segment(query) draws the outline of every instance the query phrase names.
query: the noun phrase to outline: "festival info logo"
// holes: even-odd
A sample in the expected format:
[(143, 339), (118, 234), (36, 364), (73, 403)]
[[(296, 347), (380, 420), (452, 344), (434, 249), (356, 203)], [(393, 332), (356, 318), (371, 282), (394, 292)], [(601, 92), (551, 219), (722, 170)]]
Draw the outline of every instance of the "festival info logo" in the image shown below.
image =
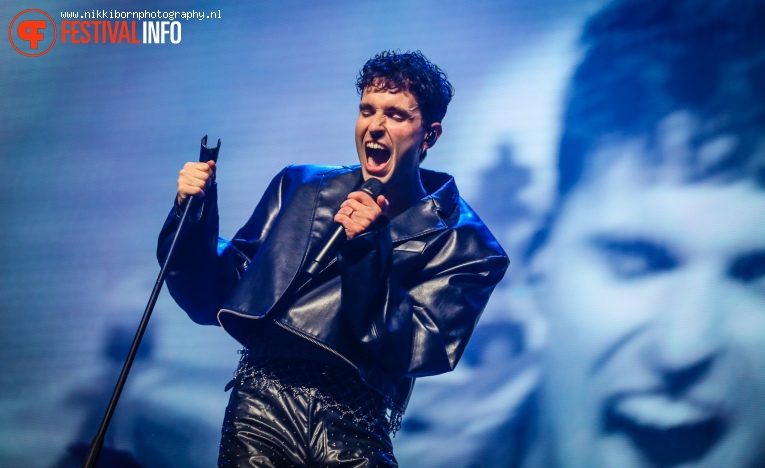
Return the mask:
[(45, 54), (52, 48), (56, 41), (57, 30), (53, 19), (44, 11), (37, 9), (28, 9), (19, 13), (14, 17), (9, 26), (8, 33), (11, 44), (16, 51), (21, 54), (30, 57), (37, 57)]

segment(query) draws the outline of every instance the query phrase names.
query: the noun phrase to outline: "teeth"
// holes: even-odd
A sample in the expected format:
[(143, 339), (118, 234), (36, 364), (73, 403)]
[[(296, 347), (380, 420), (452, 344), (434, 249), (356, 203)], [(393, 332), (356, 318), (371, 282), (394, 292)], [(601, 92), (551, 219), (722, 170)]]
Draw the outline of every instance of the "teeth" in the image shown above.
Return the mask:
[(379, 144), (374, 142), (370, 142), (366, 144), (367, 148), (378, 150), (385, 150), (386, 148)]
[(660, 428), (665, 428), (696, 423), (714, 416), (708, 410), (686, 401), (673, 400), (663, 396), (655, 395), (632, 396), (617, 404), (616, 411), (642, 425)]

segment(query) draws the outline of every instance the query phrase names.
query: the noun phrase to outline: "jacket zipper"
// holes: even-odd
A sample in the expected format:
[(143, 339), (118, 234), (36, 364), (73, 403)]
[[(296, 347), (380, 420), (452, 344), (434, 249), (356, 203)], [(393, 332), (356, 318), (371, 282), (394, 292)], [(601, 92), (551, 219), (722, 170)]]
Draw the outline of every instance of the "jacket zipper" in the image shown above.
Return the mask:
[(348, 364), (355, 370), (358, 372), (358, 367), (349, 360), (336, 351), (322, 343), (310, 336), (304, 334), (294, 329), (288, 325), (284, 324), (277, 320), (274, 320), (274, 323), (297, 336), (299, 338), (303, 338), (328, 351), (334, 355), (341, 359)]

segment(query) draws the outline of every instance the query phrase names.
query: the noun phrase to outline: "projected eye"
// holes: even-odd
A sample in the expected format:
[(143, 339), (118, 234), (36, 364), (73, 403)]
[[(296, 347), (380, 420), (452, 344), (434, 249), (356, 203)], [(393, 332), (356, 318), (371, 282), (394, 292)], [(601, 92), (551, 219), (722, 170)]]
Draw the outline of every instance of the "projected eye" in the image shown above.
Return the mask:
[(753, 252), (741, 256), (735, 259), (728, 270), (728, 276), (738, 281), (749, 284), (765, 279), (765, 252)]
[(618, 278), (628, 280), (666, 272), (675, 269), (679, 264), (679, 260), (668, 249), (656, 242), (638, 238), (624, 238), (604, 236), (598, 236), (592, 240), (593, 246), (604, 258), (611, 273)]

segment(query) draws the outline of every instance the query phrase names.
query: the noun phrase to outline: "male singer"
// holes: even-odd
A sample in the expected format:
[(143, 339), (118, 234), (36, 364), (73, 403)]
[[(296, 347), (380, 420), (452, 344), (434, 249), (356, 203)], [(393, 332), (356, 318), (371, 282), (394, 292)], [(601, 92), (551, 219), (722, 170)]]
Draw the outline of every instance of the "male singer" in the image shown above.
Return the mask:
[[(471, 208), (460, 198), (452, 176), (419, 168), (421, 162), (442, 133), (442, 120), (454, 91), (442, 71), (419, 53), (382, 52), (364, 64), (356, 84), (361, 97), (355, 135), (360, 167), (289, 166), (273, 179), (248, 222), (231, 241), (219, 237), (214, 163), (187, 163), (179, 174), (177, 202), (159, 237), (158, 257), (163, 260), (177, 224), (180, 207), (190, 197), (203, 198), (203, 206), (181, 238), (166, 282), (173, 297), (195, 322), (220, 325), (245, 347), (231, 389), (230, 400), (223, 423), (219, 466), (397, 466), (389, 434), (398, 430), (415, 378), (453, 370), (495, 285), (500, 281), (509, 262), (503, 250)], [(337, 225), (343, 228), (342, 242), (319, 261), (316, 271), (307, 272)], [(373, 196), (357, 187), (371, 177), (384, 183), (384, 194)]]

